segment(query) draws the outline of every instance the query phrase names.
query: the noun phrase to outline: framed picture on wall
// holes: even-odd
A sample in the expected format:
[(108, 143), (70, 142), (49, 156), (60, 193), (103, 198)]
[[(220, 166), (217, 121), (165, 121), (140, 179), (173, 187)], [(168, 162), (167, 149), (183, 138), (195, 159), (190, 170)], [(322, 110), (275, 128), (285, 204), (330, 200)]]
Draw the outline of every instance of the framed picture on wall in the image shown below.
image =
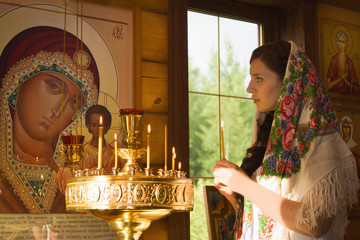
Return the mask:
[(360, 102), (360, 45), (358, 44), (360, 41), (360, 13), (354, 12), (347, 10), (319, 4), (319, 11), (320, 52), (321, 78), (331, 98), (335, 101)]
[(339, 126), (341, 135), (349, 148), (353, 154), (357, 164), (358, 174), (360, 177), (360, 109), (359, 107), (344, 105), (335, 105), (336, 114), (339, 122)]
[(207, 223), (209, 238), (211, 240), (233, 240), (233, 229), (235, 221), (236, 214), (232, 206), (228, 200), (213, 186), (204, 186), (204, 192), (205, 204)]
[[(0, 2), (0, 28), (2, 32), (0, 40), (0, 79), (1, 83), (0, 132), (2, 138), (0, 142), (0, 235), (20, 237), (17, 239), (39, 239), (34, 233), (42, 232), (41, 239), (51, 239), (50, 234), (55, 234), (63, 239), (76, 239), (80, 236), (91, 238), (98, 233), (106, 239), (116, 239), (116, 235), (104, 221), (85, 214), (66, 214), (65, 197), (66, 179), (73, 177), (64, 170), (68, 168), (65, 158), (62, 154), (61, 136), (73, 134), (85, 135), (85, 142), (91, 139), (85, 123), (85, 113), (90, 106), (100, 104), (106, 106), (113, 117), (111, 127), (105, 137), (110, 146), (114, 139), (114, 132), (119, 132), (120, 127), (119, 106), (126, 108), (133, 106), (136, 93), (134, 87), (139, 68), (135, 51), (138, 37), (135, 23), (139, 16), (140, 6), (128, 4), (123, 7), (110, 7), (73, 0), (49, 0), (40, 2), (29, 0), (9, 0)], [(93, 232), (81, 233), (82, 229), (93, 229)], [(104, 231), (109, 237), (105, 238)]]

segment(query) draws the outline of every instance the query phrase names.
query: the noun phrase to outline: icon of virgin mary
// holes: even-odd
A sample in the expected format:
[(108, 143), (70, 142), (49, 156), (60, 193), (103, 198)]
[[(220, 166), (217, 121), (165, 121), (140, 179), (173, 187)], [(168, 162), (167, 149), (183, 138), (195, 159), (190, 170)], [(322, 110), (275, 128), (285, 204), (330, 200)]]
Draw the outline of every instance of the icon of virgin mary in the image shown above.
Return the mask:
[(94, 58), (86, 45), (73, 35), (61, 29), (50, 27), (40, 26), (30, 28), (21, 32), (9, 41), (0, 56), (1, 101), (2, 105), (0, 109), (1, 120), (0, 133), (2, 137), (0, 144), (1, 153), (0, 158), (0, 188), (2, 195), (0, 206), (0, 213), (54, 213), (65, 212), (65, 201), (64, 196), (57, 187), (55, 180), (57, 171), (65, 165), (60, 155), (60, 135), (69, 135), (89, 107), (97, 102), (99, 79), (98, 69)]

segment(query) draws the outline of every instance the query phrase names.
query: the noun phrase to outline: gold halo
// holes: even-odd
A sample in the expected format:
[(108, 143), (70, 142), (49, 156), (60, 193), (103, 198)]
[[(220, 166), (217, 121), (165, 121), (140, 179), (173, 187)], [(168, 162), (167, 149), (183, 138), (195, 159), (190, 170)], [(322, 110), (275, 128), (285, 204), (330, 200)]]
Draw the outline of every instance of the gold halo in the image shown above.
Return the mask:
[(348, 47), (346, 50), (346, 54), (350, 55), (348, 54), (351, 52), (353, 45), (353, 40), (351, 34), (351, 33), (348, 28), (343, 25), (339, 24), (334, 27), (331, 34), (331, 40), (332, 46), (335, 52), (339, 52), (339, 51), (336, 45), (336, 34), (340, 31), (344, 32), (347, 35), (348, 39)]

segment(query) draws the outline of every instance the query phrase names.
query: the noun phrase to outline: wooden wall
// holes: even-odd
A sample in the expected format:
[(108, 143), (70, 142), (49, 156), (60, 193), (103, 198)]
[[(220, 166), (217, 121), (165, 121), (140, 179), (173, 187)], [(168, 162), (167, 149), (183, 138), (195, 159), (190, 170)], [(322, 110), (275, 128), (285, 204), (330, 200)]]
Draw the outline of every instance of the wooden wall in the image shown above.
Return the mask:
[[(168, 68), (167, 64), (168, 60), (168, 38), (167, 15), (167, 0), (144, 0), (138, 1), (141, 5), (141, 84), (142, 88), (141, 93), (141, 106), (144, 111), (143, 134), (147, 133), (146, 132), (147, 123), (151, 124), (152, 133), (151, 138), (151, 163), (153, 168), (164, 168), (164, 125), (168, 123)], [(153, 240), (163, 240), (168, 239), (168, 217), (164, 219), (152, 222), (148, 230), (145, 231), (140, 239)]]
[[(150, 124), (152, 132), (150, 140), (151, 152), (151, 166), (155, 171), (159, 168), (164, 168), (164, 155), (165, 151), (164, 136), (164, 127), (168, 122), (168, 22), (167, 17), (168, 7), (168, 0), (85, 0), (92, 3), (99, 4), (111, 7), (127, 7), (133, 9), (135, 14), (135, 46), (138, 46), (134, 50), (136, 70), (134, 70), (135, 78), (134, 88), (135, 92), (134, 107), (143, 109), (144, 115), (142, 126), (142, 136), (143, 144), (145, 144), (147, 129), (147, 125)], [(168, 240), (169, 218), (165, 218), (157, 221), (153, 221), (148, 229), (141, 236), (140, 240)], [(145, 164), (145, 158), (143, 158), (141, 163)], [(170, 151), (168, 150), (168, 156), (170, 156)]]
[[(150, 142), (151, 146), (151, 162), (152, 168), (164, 168), (164, 127), (168, 120), (168, 37), (167, 14), (167, 0), (138, 0), (137, 3), (141, 5), (141, 103), (140, 107), (144, 110), (143, 131), (143, 139), (145, 139), (147, 124), (151, 124), (152, 133)], [(148, 230), (145, 231), (140, 239), (153, 240), (164, 240), (168, 239), (168, 217), (160, 220), (152, 222)]]

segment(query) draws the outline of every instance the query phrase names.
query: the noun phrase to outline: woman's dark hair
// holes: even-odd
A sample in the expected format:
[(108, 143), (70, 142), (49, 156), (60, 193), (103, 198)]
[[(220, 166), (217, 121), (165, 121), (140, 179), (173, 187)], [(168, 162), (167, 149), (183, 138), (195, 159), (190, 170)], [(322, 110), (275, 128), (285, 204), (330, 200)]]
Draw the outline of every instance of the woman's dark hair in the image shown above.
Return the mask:
[[(263, 123), (259, 126), (259, 130), (256, 142), (254, 146), (247, 149), (246, 155), (243, 159), (241, 166), (240, 166), (250, 178), (256, 170), (261, 166), (265, 153), (268, 141), (273, 120), (274, 114), (273, 110), (266, 115)], [(242, 207), (244, 202), (244, 198), (241, 194), (236, 194), (236, 197)]]
[(290, 55), (291, 44), (289, 42), (283, 41), (278, 41), (280, 42), (270, 43), (266, 44), (259, 47), (254, 50), (250, 59), (250, 65), (252, 61), (256, 59), (260, 59), (268, 68), (278, 74), (281, 80), (282, 81), (284, 77), (287, 64), (289, 55)]
[(241, 167), (249, 177), (251, 177), (253, 173), (257, 168), (261, 166), (266, 149), (274, 116), (274, 111), (268, 113), (267, 114), (264, 121), (259, 127), (259, 131), (257, 137), (256, 144), (252, 147), (247, 149), (247, 151), (246, 155), (243, 159), (243, 161)]
[(85, 117), (85, 123), (89, 125), (90, 119), (91, 114), (100, 114), (103, 116), (104, 120), (104, 125), (110, 127), (111, 125), (112, 120), (111, 113), (109, 112), (107, 108), (101, 105), (91, 105), (86, 112)]

